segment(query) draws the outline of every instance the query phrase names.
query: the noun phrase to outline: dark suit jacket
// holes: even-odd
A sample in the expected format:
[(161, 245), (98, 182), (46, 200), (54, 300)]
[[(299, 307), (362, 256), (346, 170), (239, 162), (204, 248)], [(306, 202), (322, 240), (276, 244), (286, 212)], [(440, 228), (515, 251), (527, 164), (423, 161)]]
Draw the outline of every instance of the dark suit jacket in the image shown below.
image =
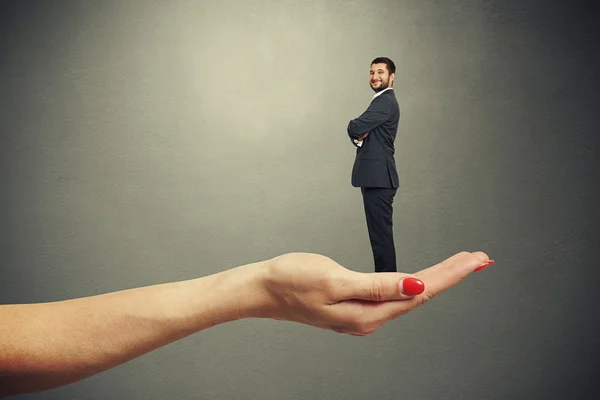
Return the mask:
[(371, 132), (363, 141), (362, 147), (357, 147), (356, 156), (352, 172), (352, 186), (357, 187), (397, 188), (399, 184), (398, 176), (394, 156), (395, 150), (394, 143), (397, 131), (400, 114), (398, 103), (395, 97), (394, 90), (387, 90), (373, 100), (366, 111), (360, 116), (349, 123), (347, 131), (352, 142), (367, 132)]

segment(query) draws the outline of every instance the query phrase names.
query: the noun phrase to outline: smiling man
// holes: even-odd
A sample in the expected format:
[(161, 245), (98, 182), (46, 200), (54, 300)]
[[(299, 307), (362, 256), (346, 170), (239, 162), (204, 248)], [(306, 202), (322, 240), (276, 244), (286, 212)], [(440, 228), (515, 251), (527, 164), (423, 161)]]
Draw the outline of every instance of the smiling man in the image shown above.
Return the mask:
[(395, 64), (389, 58), (380, 57), (373, 60), (371, 64), (369, 82), (375, 94), (367, 110), (360, 116), (349, 123), (347, 131), (352, 143), (357, 147), (355, 160), (352, 172), (352, 186), (361, 188), (369, 236), (375, 264), (375, 272), (397, 272), (392, 218), (393, 212), (393, 202), (399, 183), (394, 157), (395, 149), (394, 145), (400, 116), (399, 106), (392, 87), (395, 76)]

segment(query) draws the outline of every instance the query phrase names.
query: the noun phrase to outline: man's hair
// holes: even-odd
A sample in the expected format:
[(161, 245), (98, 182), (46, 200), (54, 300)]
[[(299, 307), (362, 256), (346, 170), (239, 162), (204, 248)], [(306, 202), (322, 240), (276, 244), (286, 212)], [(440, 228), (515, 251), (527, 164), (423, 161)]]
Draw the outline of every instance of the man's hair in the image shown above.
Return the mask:
[(386, 64), (387, 69), (390, 75), (395, 73), (396, 68), (394, 62), (390, 59), (386, 57), (379, 57), (374, 59), (371, 63), (371, 65), (376, 64), (382, 63)]

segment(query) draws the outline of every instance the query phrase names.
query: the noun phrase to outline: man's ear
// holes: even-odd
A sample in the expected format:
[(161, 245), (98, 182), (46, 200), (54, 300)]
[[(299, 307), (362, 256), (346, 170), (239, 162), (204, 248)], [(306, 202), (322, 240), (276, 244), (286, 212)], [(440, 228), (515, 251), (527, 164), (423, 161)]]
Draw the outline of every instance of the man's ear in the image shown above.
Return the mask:
[(393, 81), (395, 77), (395, 73), (391, 73), (393, 74), (390, 74), (390, 81)]

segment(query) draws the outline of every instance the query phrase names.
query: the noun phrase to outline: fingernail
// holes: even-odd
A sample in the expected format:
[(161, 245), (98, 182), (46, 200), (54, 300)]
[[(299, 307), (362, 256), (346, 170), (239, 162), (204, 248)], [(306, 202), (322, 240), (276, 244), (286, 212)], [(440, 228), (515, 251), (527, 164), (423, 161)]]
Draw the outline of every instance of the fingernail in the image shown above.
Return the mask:
[(493, 260), (489, 260), (489, 261), (481, 265), (474, 270), (474, 272), (480, 271), (481, 270), (495, 263), (495, 261)]
[(423, 293), (424, 289), (424, 284), (421, 280), (414, 278), (411, 277), (403, 279), (402, 284), (402, 293), (410, 296), (414, 296)]

